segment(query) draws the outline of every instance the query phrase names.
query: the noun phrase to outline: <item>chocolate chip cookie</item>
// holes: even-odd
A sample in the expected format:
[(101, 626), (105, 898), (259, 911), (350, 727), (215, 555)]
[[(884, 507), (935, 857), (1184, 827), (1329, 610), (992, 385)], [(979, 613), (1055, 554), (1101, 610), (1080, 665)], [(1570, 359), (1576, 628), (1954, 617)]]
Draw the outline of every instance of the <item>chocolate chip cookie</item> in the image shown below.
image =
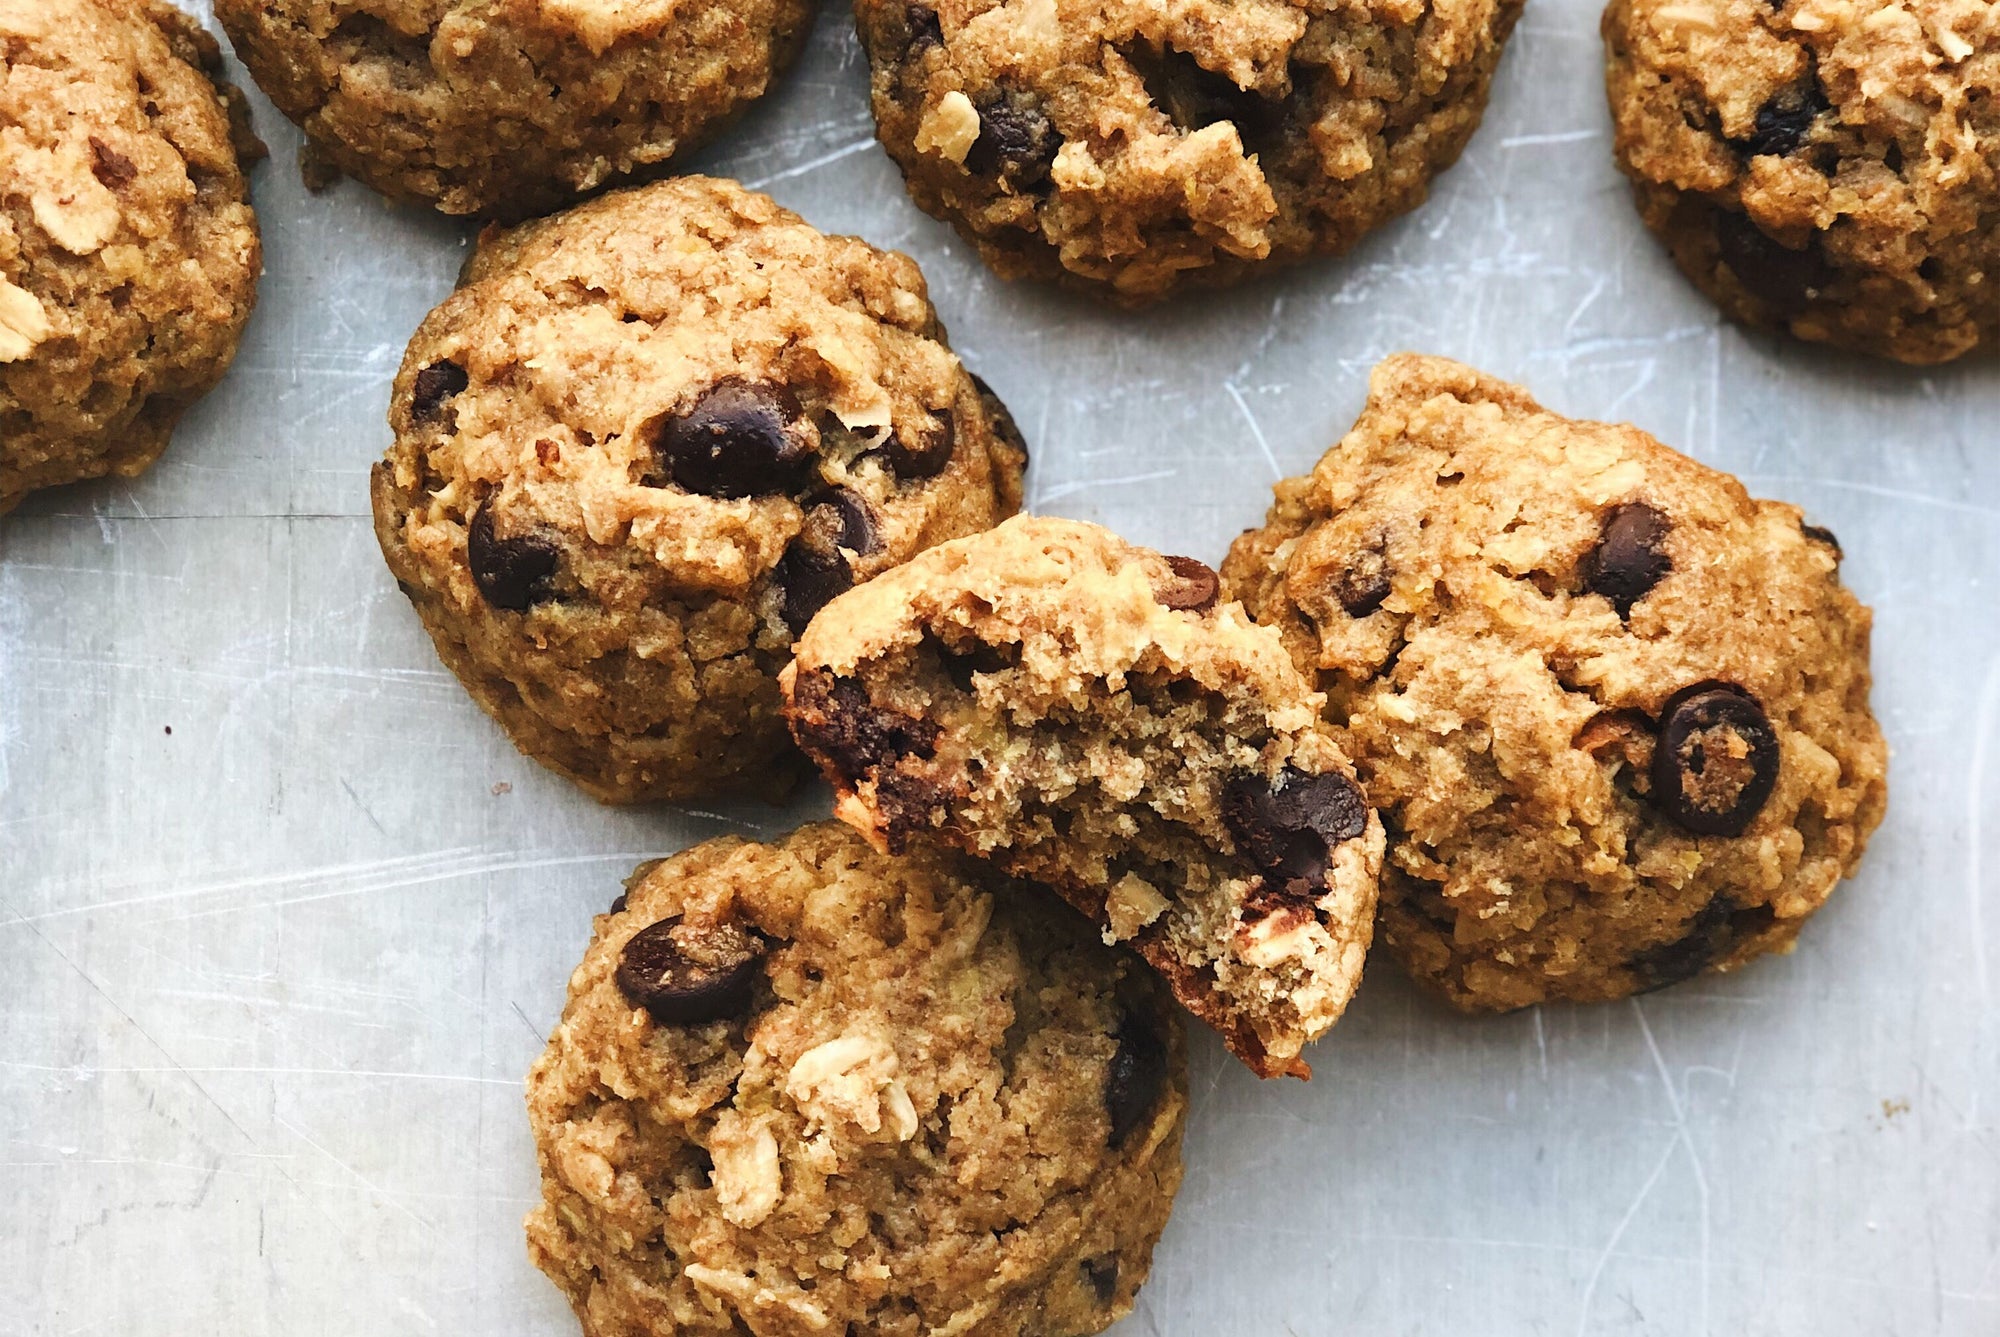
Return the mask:
[(178, 10), (147, 0), (0, 0), (0, 277), (0, 513), (10, 509), (30, 490), (112, 474), (137, 476), (163, 451), (182, 412), (223, 377), (254, 304), (262, 251), (241, 165), (264, 152), (250, 132), (241, 96), (221, 79), (218, 44)]
[(828, 598), (940, 541), (984, 529), (1018, 508), (1024, 448), (1000, 401), (951, 354), (914, 262), (852, 238), (825, 237), (766, 197), (698, 176), (611, 194), (557, 217), (484, 236), (460, 289), (425, 320), (410, 344), (390, 405), (396, 441), (372, 478), (376, 531), (386, 557), (446, 662), (524, 751), (608, 802), (631, 802), (745, 791), (779, 795), (806, 772), (780, 720), (776, 679), (796, 634)]
[(921, 208), (955, 226), (1003, 276), (1056, 278), (1132, 305), (1152, 301), (1185, 283), (1226, 284), (1266, 266), (1348, 249), (1372, 228), (1422, 202), (1432, 176), (1454, 161), (1481, 118), (1492, 73), (1521, 0), (1335, 3), (1330, 0), (1237, 0), (1221, 6), (1130, 0), (855, 0), (856, 20), (872, 66), (872, 102), (880, 136)]
[(1308, 1075), (1300, 1050), (1336, 1021), (1354, 990), (1368, 946), (1384, 837), (1340, 750), (1319, 722), (1320, 697), (1289, 661), (1278, 637), (1218, 598), (1218, 575), (1198, 561), (1142, 550), (1091, 524), (1023, 517), (976, 538), (946, 544), (829, 605), (801, 637), (785, 686), (792, 730), (838, 791), (836, 813), (890, 850), (933, 836), (1055, 890), (1096, 922), (1107, 941), (1127, 942), (1165, 976), (1179, 998), (1261, 1076)]
[(259, 87), (308, 135), (308, 167), (346, 173), (395, 199), (429, 204), (448, 214), (520, 218), (552, 210), (608, 182), (658, 173), (712, 136), (771, 87), (805, 40), (815, 5), (809, 0), (215, 0), (215, 11)]
[(1185, 1038), (1177, 1011), (1139, 961), (1096, 942), (1080, 918), (1041, 896), (989, 892), (938, 852), (888, 859), (840, 824), (824, 822), (768, 846), (721, 838), (640, 870), (596, 929), (557, 1029), (529, 1077), (529, 1110), (542, 1168), (543, 1200), (526, 1222), (533, 1261), (565, 1291), (592, 1337), (759, 1333), (1064, 1337), (1097, 1332), (1130, 1310), (1181, 1179), (1180, 1145), (1186, 1109)]
[(1886, 806), (1885, 743), (1868, 706), (1870, 613), (1839, 582), (1840, 546), (1788, 504), (1751, 499), (1735, 479), (1699, 465), (1632, 427), (1573, 421), (1546, 412), (1522, 390), (1445, 360), (1399, 355), (1376, 368), (1364, 415), (1308, 476), (1282, 482), (1265, 525), (1239, 538), (1222, 570), (1228, 589), (1318, 677), (1333, 721), (1390, 833), (1378, 935), (1412, 974), (1464, 1009), (1503, 1010), (1551, 999), (1614, 999), (1789, 948), (1805, 920), (1856, 865)]
[(2000, 35), (1987, 4), (1937, 0), (1908, 5), (1882, 0), (1794, 0), (1738, 5), (1720, 0), (1613, 0), (1603, 21), (1617, 157), (1634, 184), (1641, 213), (1693, 281), (1736, 320), (1911, 363), (1939, 363), (1964, 354), (2000, 330), (2000, 64)]

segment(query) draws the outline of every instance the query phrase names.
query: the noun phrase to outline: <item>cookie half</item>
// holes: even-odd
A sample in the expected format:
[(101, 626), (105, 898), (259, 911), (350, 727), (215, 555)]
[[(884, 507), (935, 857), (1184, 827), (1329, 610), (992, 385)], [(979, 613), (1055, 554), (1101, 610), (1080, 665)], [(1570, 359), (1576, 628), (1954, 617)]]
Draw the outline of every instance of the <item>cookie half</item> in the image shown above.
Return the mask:
[(1697, 286), (1737, 321), (1910, 363), (1947, 362), (1994, 338), (2000, 322), (2000, 121), (1989, 110), (2000, 97), (2000, 34), (1986, 5), (1936, 5), (1914, 10), (1886, 0), (1790, 0), (1773, 4), (1734, 4), (1719, 0), (1614, 0), (1602, 18), (1617, 161), (1632, 180), (1642, 217)]
[(1522, 390), (1443, 359), (1399, 355), (1376, 368), (1363, 416), (1308, 476), (1282, 482), (1265, 525), (1237, 540), (1222, 571), (1229, 589), (1324, 688), (1328, 711), (1390, 833), (1378, 936), (1414, 976), (1466, 1010), (1501, 1010), (1553, 999), (1616, 999), (1789, 948), (1808, 917), (1856, 865), (1886, 806), (1885, 743), (1868, 705), (1870, 614), (1839, 581), (1840, 546), (1788, 504), (1752, 499), (1735, 479), (1696, 463), (1633, 427), (1569, 420), (1542, 409)]
[(807, 771), (780, 719), (777, 680), (796, 634), (827, 599), (938, 542), (984, 529), (1017, 509), (1025, 450), (1003, 406), (949, 351), (915, 263), (852, 238), (826, 237), (767, 198), (711, 178), (682, 178), (603, 197), (561, 216), (484, 236), (460, 289), (421, 324), (396, 380), (389, 418), (397, 439), (372, 477), (376, 531), (387, 560), (446, 662), (524, 751), (608, 802), (671, 800), (721, 793), (782, 794)]
[(1129, 1312), (1178, 1189), (1186, 1108), (1185, 1033), (1165, 991), (1130, 954), (1103, 947), (1070, 911), (1040, 897), (991, 894), (938, 852), (888, 859), (840, 824), (826, 822), (767, 845), (722, 838), (638, 871), (609, 914), (599, 917), (559, 1026), (529, 1077), (529, 1111), (542, 1169), (544, 1201), (527, 1220), (531, 1257), (565, 1292), (593, 1337), (650, 1337), (664, 1333), (962, 1333), (970, 1337), (1093, 1334)]
[(218, 382), (232, 361), (254, 304), (262, 250), (242, 167), (264, 153), (249, 127), (241, 95), (222, 80), (219, 47), (191, 19), (169, 5), (141, 0), (0, 0), (0, 244), (0, 513), (10, 509), (30, 490), (108, 475), (136, 476), (158, 458), (183, 412)]
[(1252, 626), (1237, 605), (1218, 602), (1218, 576), (1200, 563), (1132, 546), (1095, 525), (1025, 516), (975, 538), (944, 545), (828, 606), (803, 635), (784, 682), (793, 733), (837, 789), (837, 813), (889, 850), (932, 836), (1058, 892), (1098, 924), (1107, 941), (1127, 942), (1165, 976), (1179, 998), (1261, 1076), (1308, 1075), (1301, 1048), (1335, 1023), (1353, 992), (1367, 950), (1384, 838), (1343, 754), (1317, 719), (1322, 702), (1269, 631)]
[(1224, 7), (1127, 0), (857, 0), (854, 14), (872, 68), (872, 102), (880, 139), (900, 167), (918, 206), (951, 223), (1006, 277), (1055, 278), (1136, 306), (1185, 285), (1230, 283), (1266, 267), (1351, 248), (1369, 230), (1423, 201), (1432, 177), (1455, 160), (1481, 118), (1492, 73), (1521, 5), (1518, 0), (1437, 0), (1429, 4), (1336, 4), (1326, 0), (1239, 0)]

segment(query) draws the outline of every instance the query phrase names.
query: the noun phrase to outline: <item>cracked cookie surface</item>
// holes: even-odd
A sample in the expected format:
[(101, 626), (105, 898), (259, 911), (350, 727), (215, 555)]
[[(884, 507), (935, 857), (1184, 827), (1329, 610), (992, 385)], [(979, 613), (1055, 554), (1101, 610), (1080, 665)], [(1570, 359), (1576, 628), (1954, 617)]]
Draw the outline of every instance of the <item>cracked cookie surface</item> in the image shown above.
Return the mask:
[(1771, 4), (1716, 0), (1613, 0), (1603, 19), (1617, 158), (1633, 183), (1641, 213), (1694, 283), (1736, 320), (1913, 364), (1955, 359), (2000, 332), (2000, 23), (1983, 0), (1792, 0)]
[(1403, 355), (1377, 367), (1363, 416), (1308, 476), (1282, 482), (1265, 525), (1240, 537), (1222, 571), (1228, 587), (1325, 688), (1329, 714), (1390, 834), (1378, 936), (1414, 976), (1466, 1010), (1502, 1010), (1550, 999), (1613, 999), (1790, 948), (1805, 920), (1855, 866), (1886, 805), (1886, 746), (1868, 706), (1870, 613), (1838, 581), (1839, 545), (1788, 504), (1751, 499), (1737, 481), (1678, 454), (1633, 427), (1568, 420), (1545, 411), (1522, 390), (1446, 360)]
[(1353, 992), (1368, 947), (1384, 837), (1343, 756), (1317, 718), (1321, 702), (1273, 633), (1250, 624), (1238, 605), (1218, 603), (1219, 577), (1202, 563), (1133, 546), (1095, 525), (1025, 516), (971, 539), (942, 545), (875, 582), (833, 601), (803, 634), (785, 684), (792, 731), (837, 789), (837, 813), (889, 849), (934, 837), (1056, 891), (1097, 924), (1107, 940), (1128, 942), (1167, 979), (1178, 997), (1261, 1076), (1308, 1075), (1301, 1048), (1336, 1022)]
[(797, 631), (832, 596), (938, 542), (986, 528), (1017, 509), (1025, 451), (1004, 406), (950, 353), (914, 261), (851, 238), (825, 236), (763, 196), (722, 181), (690, 176), (608, 195), (562, 215), (484, 237), (459, 289), (418, 328), (395, 384), (389, 418), (397, 440), (373, 475), (373, 510), (382, 551), (445, 661), (525, 752), (607, 801), (671, 800), (724, 792), (781, 794), (807, 771), (781, 723), (776, 681)]
[(262, 252), (241, 164), (263, 153), (250, 131), (240, 95), (220, 79), (220, 48), (191, 19), (169, 6), (144, 0), (0, 0), (0, 301), (0, 512), (31, 490), (111, 474), (137, 476), (162, 453), (182, 412), (222, 378), (254, 304)]
[(1004, 276), (1054, 278), (1138, 305), (1186, 283), (1227, 283), (1270, 265), (1346, 250), (1372, 228), (1423, 201), (1431, 177), (1454, 161), (1481, 117), (1493, 68), (1520, 7), (1519, 0), (1191, 0), (856, 0), (856, 20), (872, 66), (872, 100), (879, 134), (921, 208), (955, 225)]
[(637, 175), (656, 174), (703, 143), (770, 88), (804, 43), (815, 8), (809, 0), (240, 0), (214, 0), (216, 14), (259, 87), (308, 135), (311, 166), (332, 166), (395, 199), (430, 204), (448, 214), (521, 218), (548, 211), (598, 187)]
[(1138, 960), (1101, 944), (1072, 912), (1037, 895), (980, 886), (942, 851), (889, 859), (839, 823), (819, 823), (766, 846), (724, 837), (637, 871), (610, 913), (599, 917), (559, 1025), (529, 1077), (529, 1109), (543, 1176), (543, 1200), (526, 1223), (533, 1261), (565, 1291), (591, 1337), (715, 1333), (1068, 1337), (1098, 1331), (1129, 1311), (1178, 1188), (1186, 1107), (1185, 1038), (1178, 1012)]

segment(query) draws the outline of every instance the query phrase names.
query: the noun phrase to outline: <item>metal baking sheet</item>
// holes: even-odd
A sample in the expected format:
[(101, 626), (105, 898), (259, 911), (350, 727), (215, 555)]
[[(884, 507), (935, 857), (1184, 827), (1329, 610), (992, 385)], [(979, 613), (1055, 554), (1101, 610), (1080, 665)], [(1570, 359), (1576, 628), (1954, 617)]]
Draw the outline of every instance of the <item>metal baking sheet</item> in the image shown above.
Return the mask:
[[(698, 166), (760, 186), (824, 227), (916, 255), (961, 354), (1011, 401), (1036, 450), (1031, 504), (1210, 560), (1353, 420), (1371, 364), (1402, 348), (1448, 354), (1523, 383), (1561, 412), (1633, 421), (1839, 532), (1849, 581), (1876, 610), (1876, 705), (1894, 748), (1892, 809), (1864, 864), (1785, 958), (1611, 1007), (1552, 1007), (1480, 1022), (1448, 1015), (1379, 960), (1305, 1083), (1259, 1083), (1199, 1034), (1185, 1188), (1128, 1334), (1748, 1334), (1809, 1337), (2000, 1333), (2000, 903), (2000, 372), (1991, 359), (1920, 372), (1746, 334), (1718, 320), (1642, 230), (1610, 159), (1593, 0), (1534, 0), (1506, 56), (1483, 131), (1425, 208), (1337, 260), (1133, 316), (991, 277), (947, 229), (916, 211), (871, 135), (862, 60), (843, 5), (823, 14), (803, 65)], [(572, 1334), (574, 1320), (526, 1260), (518, 1222), (538, 1190), (520, 1080), (555, 1018), (590, 925), (632, 863), (723, 831), (776, 832), (826, 809), (822, 791), (783, 809), (608, 811), (520, 757), (446, 674), (382, 566), (366, 516), (365, 470), (386, 444), (386, 387), (410, 330), (452, 284), (470, 228), (384, 204), (351, 182), (315, 198), (299, 185), (293, 129), (259, 99), (258, 127), (275, 152), (254, 180), (270, 258), (259, 309), (235, 369), (146, 478), (42, 494), (0, 524), (0, 1257), (0, 1333)]]

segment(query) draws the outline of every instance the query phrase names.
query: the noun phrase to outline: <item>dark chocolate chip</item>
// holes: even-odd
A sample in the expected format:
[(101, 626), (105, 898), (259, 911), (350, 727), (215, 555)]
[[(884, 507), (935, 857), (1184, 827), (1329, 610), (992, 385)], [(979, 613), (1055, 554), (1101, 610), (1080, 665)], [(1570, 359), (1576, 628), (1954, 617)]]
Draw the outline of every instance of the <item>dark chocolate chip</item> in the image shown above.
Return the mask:
[(1205, 68), (1191, 55), (1169, 46), (1156, 50), (1141, 43), (1120, 50), (1141, 77), (1151, 102), (1185, 134), (1225, 121), (1233, 123), (1243, 141), (1274, 127), (1282, 118), (1282, 104), (1240, 87), (1231, 78)]
[(935, 11), (927, 6), (913, 3), (907, 6), (905, 15), (908, 37), (905, 48), (905, 60), (912, 60), (926, 51), (944, 45), (939, 17)]
[(915, 445), (906, 442), (902, 433), (892, 433), (883, 448), (889, 467), (901, 479), (929, 479), (943, 472), (953, 458), (956, 436), (956, 418), (949, 409), (934, 410), (930, 423), (915, 433)]
[(1819, 117), (1830, 110), (1830, 105), (1816, 78), (1802, 85), (1781, 91), (1756, 111), (1753, 134), (1737, 145), (1745, 156), (1786, 156), (1792, 154), (1806, 141)]
[(1698, 835), (1739, 836), (1757, 815), (1776, 786), (1781, 756), (1777, 736), (1760, 704), (1740, 688), (1721, 682), (1704, 682), (1679, 692), (1663, 707), (1652, 767), (1652, 801), (1684, 828)]
[(628, 893), (622, 891), (611, 904), (608, 913), (614, 915), (622, 913), (626, 910), (628, 903)]
[(560, 565), (560, 548), (546, 536), (531, 533), (503, 539), (495, 537), (490, 502), (482, 503), (469, 525), (467, 558), (476, 587), (490, 606), (507, 611), (524, 612), (536, 603), (554, 597), (552, 579)]
[(1184, 556), (1171, 555), (1164, 558), (1171, 574), (1171, 579), (1155, 583), (1153, 590), (1156, 600), (1168, 609), (1204, 613), (1215, 606), (1220, 592), (1220, 578), (1213, 569), (1196, 559)]
[(841, 487), (808, 510), (803, 527), (776, 565), (772, 578), (780, 593), (780, 613), (793, 635), (798, 636), (822, 607), (855, 584), (848, 551), (862, 556), (879, 550), (880, 541), (872, 508), (859, 494)]
[(1369, 812), (1358, 786), (1337, 771), (1314, 775), (1288, 765), (1274, 786), (1257, 775), (1239, 776), (1224, 787), (1221, 816), (1239, 845), (1274, 889), (1307, 900), (1316, 900), (1322, 893), (1327, 868), (1334, 845), (1364, 834)]
[(1136, 1013), (1126, 1016), (1116, 1035), (1116, 1049), (1106, 1072), (1105, 1105), (1109, 1120), (1108, 1146), (1119, 1149), (1157, 1107), (1168, 1083), (1168, 1049), (1150, 1020)]
[(1005, 444), (1020, 453), (1025, 467), (1029, 454), (1028, 446), (1013, 415), (987, 381), (975, 374), (969, 375), (986, 411), (994, 434)]
[(1110, 1305), (1116, 1294), (1120, 1271), (1119, 1260), (1115, 1254), (1106, 1254), (1095, 1258), (1084, 1260), (1081, 1265), (1085, 1281), (1101, 1305)]
[(1015, 188), (1030, 189), (1045, 183), (1061, 145), (1061, 138), (1033, 95), (1006, 88), (977, 108), (981, 122), (979, 134), (963, 160), (967, 170), (977, 176), (997, 176)]
[(661, 479), (697, 494), (730, 499), (787, 492), (802, 485), (817, 448), (802, 424), (802, 409), (796, 397), (785, 387), (750, 383), (732, 378), (713, 384), (684, 412), (665, 418), (658, 427), (654, 447)]
[(664, 1024), (696, 1024), (741, 1015), (750, 1005), (751, 989), (766, 948), (762, 939), (742, 926), (726, 923), (703, 928), (690, 927), (678, 915), (643, 928), (626, 943), (614, 977), (617, 985), (627, 1000)]
[(447, 402), (467, 389), (469, 381), (466, 371), (454, 361), (440, 360), (421, 369), (414, 378), (411, 407), (413, 420), (424, 422), (436, 419)]
[(1829, 528), (1802, 522), (1800, 526), (1802, 534), (1810, 540), (1820, 543), (1832, 549), (1836, 562), (1843, 560), (1844, 552), (1836, 535)]
[(1633, 606), (1647, 595), (1673, 567), (1662, 546), (1672, 524), (1663, 512), (1641, 501), (1615, 506), (1605, 519), (1598, 544), (1582, 559), (1580, 570), (1586, 590), (1607, 597), (1622, 618), (1628, 617)]
[(131, 159), (93, 135), (88, 140), (92, 154), (92, 174), (105, 188), (116, 191), (131, 183), (138, 176), (138, 169)]
[(1744, 214), (1719, 210), (1714, 223), (1719, 257), (1749, 294), (1772, 309), (1778, 316), (1788, 318), (1805, 310), (1831, 280), (1834, 272), (1821, 254), (1816, 239), (1803, 250), (1792, 250), (1766, 234)]
[(1357, 553), (1334, 580), (1332, 590), (1343, 610), (1352, 618), (1368, 617), (1378, 610), (1391, 592), (1391, 572), (1384, 548), (1379, 545)]
[(872, 704), (865, 686), (856, 679), (836, 676), (824, 670), (801, 671), (795, 683), (789, 717), (793, 733), (802, 747), (831, 768), (849, 785), (870, 771), (908, 755), (926, 759), (933, 757), (940, 726), (932, 721), (879, 708)]

